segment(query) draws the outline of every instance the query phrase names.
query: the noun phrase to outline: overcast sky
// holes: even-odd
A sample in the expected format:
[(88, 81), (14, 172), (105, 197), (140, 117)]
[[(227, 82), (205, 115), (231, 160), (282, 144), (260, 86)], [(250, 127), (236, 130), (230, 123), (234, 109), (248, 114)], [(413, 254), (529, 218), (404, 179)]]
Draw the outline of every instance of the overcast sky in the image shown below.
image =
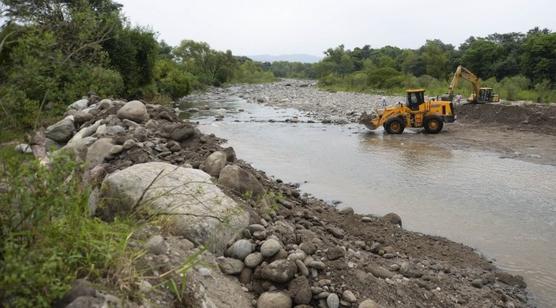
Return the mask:
[(388, 45), (409, 48), (419, 47), (428, 39), (439, 39), (457, 46), (470, 36), (482, 36), (493, 33), (524, 32), (536, 26), (556, 30), (556, 0), (475, 0), (457, 1), (435, 0), (384, 0), (380, 1), (366, 0), (158, 0), (115, 0), (124, 5), (123, 12), (134, 25), (150, 26), (159, 33), (158, 37), (175, 46), (184, 38), (208, 42), (213, 48), (221, 50), (229, 49), (239, 55), (306, 53), (319, 56), (328, 48), (343, 44), (348, 48), (370, 44), (373, 48)]

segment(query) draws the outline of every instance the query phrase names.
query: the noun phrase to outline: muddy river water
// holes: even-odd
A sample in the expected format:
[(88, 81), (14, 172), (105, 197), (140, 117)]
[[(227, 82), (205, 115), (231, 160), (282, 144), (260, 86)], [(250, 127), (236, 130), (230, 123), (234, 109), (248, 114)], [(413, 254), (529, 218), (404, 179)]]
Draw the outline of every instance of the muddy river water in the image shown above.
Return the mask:
[[(535, 302), (541, 307), (556, 307), (556, 167), (502, 158), (493, 153), (470, 150), (455, 150), (429, 142), (412, 141), (411, 131), (399, 136), (384, 135), (382, 130), (371, 132), (357, 125), (329, 125), (317, 123), (286, 123), (281, 121), (297, 116), (301, 120), (306, 120), (301, 113), (292, 109), (276, 109), (231, 98), (227, 101), (205, 102), (212, 110), (192, 114), (192, 119), (199, 122), (201, 131), (227, 139), (239, 157), (271, 175), (288, 182), (300, 183), (302, 191), (326, 200), (341, 200), (339, 207), (352, 207), (357, 213), (382, 215), (392, 211), (402, 216), (404, 229), (442, 236), (475, 248), (488, 257), (496, 260), (497, 267), (525, 277)], [(215, 113), (224, 115), (223, 121), (214, 121)]]

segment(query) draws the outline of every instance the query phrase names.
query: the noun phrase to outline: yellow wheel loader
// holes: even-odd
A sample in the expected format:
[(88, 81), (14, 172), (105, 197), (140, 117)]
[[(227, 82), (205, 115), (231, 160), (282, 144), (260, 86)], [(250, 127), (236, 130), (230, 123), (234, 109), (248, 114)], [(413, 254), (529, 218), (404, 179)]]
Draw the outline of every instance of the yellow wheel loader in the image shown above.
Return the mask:
[(450, 123), (455, 121), (455, 112), (454, 107), (451, 101), (446, 101), (433, 99), (425, 101), (425, 89), (411, 89), (406, 91), (407, 95), (407, 100), (405, 104), (401, 103), (389, 106), (383, 109), (374, 110), (369, 114), (363, 113), (359, 120), (359, 122), (371, 130), (383, 126), (386, 132), (390, 134), (401, 134), (406, 127), (419, 128), (424, 128), (427, 133), (439, 133), (442, 129), (445, 122)]

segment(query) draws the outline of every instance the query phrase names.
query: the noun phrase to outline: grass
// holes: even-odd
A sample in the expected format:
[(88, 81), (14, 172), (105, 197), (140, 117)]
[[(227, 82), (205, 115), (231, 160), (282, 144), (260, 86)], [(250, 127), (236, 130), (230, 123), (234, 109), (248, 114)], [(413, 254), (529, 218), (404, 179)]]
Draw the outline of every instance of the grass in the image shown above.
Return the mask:
[(118, 220), (108, 223), (89, 216), (88, 202), (89, 188), (81, 178), (81, 167), (68, 156), (56, 157), (48, 168), (42, 167), (34, 160), (25, 155), (17, 154), (12, 150), (4, 148), (0, 152), (0, 237), (2, 241), (0, 247), (0, 306), (13, 307), (48, 307), (68, 290), (72, 281), (78, 278), (98, 279), (119, 272), (116, 269), (129, 252), (127, 241), (134, 228), (134, 221)]

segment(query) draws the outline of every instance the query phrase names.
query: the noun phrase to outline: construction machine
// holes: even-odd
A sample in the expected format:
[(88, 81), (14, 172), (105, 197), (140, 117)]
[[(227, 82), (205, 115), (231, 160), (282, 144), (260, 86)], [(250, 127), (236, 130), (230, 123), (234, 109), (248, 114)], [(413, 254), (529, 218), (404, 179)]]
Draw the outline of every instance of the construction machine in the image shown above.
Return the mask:
[(383, 126), (386, 132), (392, 134), (401, 134), (406, 127), (419, 128), (423, 127), (427, 133), (439, 133), (442, 129), (445, 122), (450, 123), (455, 121), (455, 110), (452, 101), (436, 100), (437, 99), (425, 101), (425, 89), (406, 89), (407, 99), (405, 104), (399, 103), (382, 109), (374, 110), (369, 114), (365, 113), (360, 117), (359, 122), (371, 130)]
[(469, 81), (473, 87), (473, 94), (468, 98), (468, 102), (473, 103), (482, 103), (499, 102), (499, 95), (493, 92), (493, 89), (488, 87), (481, 87), (480, 83), (480, 79), (474, 74), (466, 68), (461, 65), (460, 64), (457, 68), (449, 87), (448, 95), (450, 100), (454, 99), (453, 98), (453, 90), (457, 87), (459, 83), (462, 78)]

